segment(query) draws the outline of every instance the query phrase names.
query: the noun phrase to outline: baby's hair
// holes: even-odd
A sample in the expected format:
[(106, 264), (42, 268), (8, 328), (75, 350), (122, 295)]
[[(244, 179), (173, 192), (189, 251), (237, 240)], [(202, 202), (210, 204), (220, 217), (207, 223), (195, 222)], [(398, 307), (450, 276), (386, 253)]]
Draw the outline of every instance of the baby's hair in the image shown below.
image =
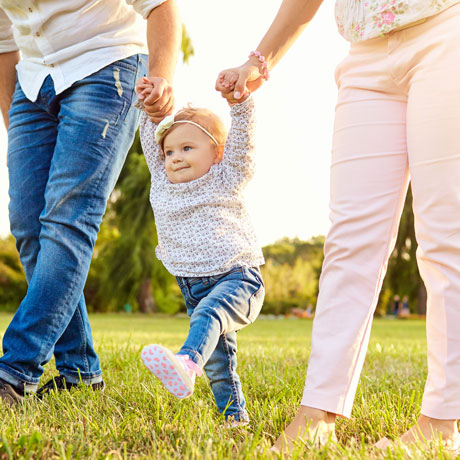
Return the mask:
[[(227, 131), (223, 122), (215, 113), (208, 109), (204, 108), (197, 108), (189, 105), (176, 113), (174, 117), (174, 121), (187, 120), (192, 121), (198, 124), (208, 131), (215, 138), (219, 145), (224, 145), (227, 137)], [(163, 149), (164, 138), (181, 124), (177, 124), (172, 126), (166, 131), (161, 140), (160, 147)]]

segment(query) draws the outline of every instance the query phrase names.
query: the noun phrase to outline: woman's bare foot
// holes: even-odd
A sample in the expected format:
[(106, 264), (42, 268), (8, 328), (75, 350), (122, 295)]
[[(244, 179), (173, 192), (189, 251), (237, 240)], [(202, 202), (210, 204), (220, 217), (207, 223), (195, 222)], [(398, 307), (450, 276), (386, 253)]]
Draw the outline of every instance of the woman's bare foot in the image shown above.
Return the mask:
[(410, 428), (407, 432), (402, 435), (400, 439), (404, 444), (408, 444), (420, 442), (427, 442), (439, 440), (440, 438), (444, 441), (451, 441), (455, 439), (459, 436), (456, 420), (443, 420), (431, 418), (421, 414), (418, 419), (416, 424)]
[(437, 441), (441, 439), (446, 446), (455, 449), (460, 448), (460, 438), (456, 420), (443, 420), (431, 418), (421, 414), (418, 419), (416, 424), (412, 427), (398, 439), (392, 442), (385, 437), (375, 444), (376, 448), (385, 449), (399, 442), (404, 445), (408, 445), (416, 443), (428, 444), (432, 441)]
[(300, 406), (295, 418), (287, 427), (274, 444), (271, 450), (278, 452), (290, 453), (293, 450), (295, 441), (305, 442), (309, 442), (320, 445), (326, 444), (329, 440), (336, 441), (335, 432), (335, 421), (336, 415), (325, 411), (304, 406)]

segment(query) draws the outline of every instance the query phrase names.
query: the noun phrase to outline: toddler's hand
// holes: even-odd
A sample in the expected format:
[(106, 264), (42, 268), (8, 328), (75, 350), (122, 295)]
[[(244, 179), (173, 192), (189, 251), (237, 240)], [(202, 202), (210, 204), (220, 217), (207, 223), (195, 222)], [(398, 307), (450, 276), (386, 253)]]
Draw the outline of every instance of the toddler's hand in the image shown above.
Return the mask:
[(141, 101), (143, 105), (143, 109), (150, 117), (153, 122), (159, 123), (163, 118), (172, 113), (174, 106), (174, 96), (172, 86), (168, 84), (166, 80), (160, 77), (144, 77), (136, 83), (136, 90), (139, 101)]
[(142, 77), (136, 84), (135, 88), (137, 96), (137, 100), (134, 105), (138, 109), (145, 112), (145, 108), (143, 100), (149, 95), (153, 87), (151, 83), (147, 77)]
[(221, 92), (222, 97), (226, 99), (230, 107), (234, 105), (242, 102), (248, 98), (250, 94), (249, 90), (245, 90), (243, 95), (238, 98), (235, 97), (235, 86), (238, 80), (239, 75), (237, 71), (233, 69), (221, 71), (216, 82), (216, 90)]
[(216, 89), (224, 93), (233, 91), (238, 80), (238, 72), (233, 69), (228, 69), (221, 72), (218, 77), (216, 84)]
[(137, 82), (136, 87), (136, 92), (139, 100), (143, 101), (151, 92), (153, 88), (153, 84), (152, 83), (147, 77), (143, 77)]
[(215, 87), (217, 91), (221, 92), (222, 97), (226, 98), (230, 105), (243, 102), (248, 97), (250, 93), (258, 89), (263, 84), (263, 79), (260, 73), (259, 67), (248, 60), (246, 63), (239, 67), (225, 70), (219, 73)]

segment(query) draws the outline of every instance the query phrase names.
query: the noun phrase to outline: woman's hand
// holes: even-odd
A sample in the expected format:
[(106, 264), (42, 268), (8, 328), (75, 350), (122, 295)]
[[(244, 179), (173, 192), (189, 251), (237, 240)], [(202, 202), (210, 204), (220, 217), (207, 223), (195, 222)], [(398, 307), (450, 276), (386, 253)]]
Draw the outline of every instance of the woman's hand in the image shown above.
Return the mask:
[(263, 74), (267, 78), (267, 71), (272, 70), (298, 37), (315, 15), (323, 0), (283, 0), (281, 6), (275, 19), (256, 49), (260, 55), (265, 57), (262, 62), (258, 59), (257, 52), (252, 53), (247, 62), (239, 67), (225, 70), (219, 74), (215, 87), (230, 103), (242, 102), (242, 98), (258, 89), (263, 83)]
[(263, 84), (263, 78), (260, 73), (260, 68), (250, 60), (239, 67), (225, 70), (219, 73), (215, 87), (228, 102), (231, 105), (239, 103), (245, 100), (249, 95), (251, 93), (258, 89)]

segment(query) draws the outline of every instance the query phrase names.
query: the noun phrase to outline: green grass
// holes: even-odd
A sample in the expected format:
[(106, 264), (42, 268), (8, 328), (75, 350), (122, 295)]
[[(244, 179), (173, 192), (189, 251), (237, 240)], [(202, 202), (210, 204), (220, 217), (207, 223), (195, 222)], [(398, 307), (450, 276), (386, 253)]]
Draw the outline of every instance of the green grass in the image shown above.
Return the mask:
[[(214, 404), (209, 386), (205, 378), (199, 379), (194, 396), (184, 401), (174, 400), (144, 368), (139, 358), (140, 351), (144, 344), (159, 342), (176, 350), (185, 338), (188, 326), (188, 319), (156, 316), (118, 315), (93, 315), (91, 319), (95, 342), (101, 358), (107, 388), (103, 394), (84, 389), (67, 394), (51, 395), (40, 402), (31, 398), (22, 406), (9, 409), (0, 404), (0, 459), (18, 458), (101, 459), (149, 458), (154, 459), (233, 459), (272, 458), (267, 448), (292, 418), (301, 397), (311, 337), (311, 321), (293, 320), (260, 320), (239, 333), (239, 368), (252, 421), (247, 429), (228, 430), (224, 427)], [(293, 458), (343, 459), (348, 458), (406, 458), (403, 451), (375, 453), (371, 444), (384, 435), (395, 436), (408, 428), (418, 416), (426, 372), (425, 323), (419, 320), (407, 321), (376, 320), (351, 420), (340, 420), (337, 429), (339, 444), (308, 450), (301, 446)], [(440, 447), (433, 447), (430, 451), (414, 450), (410, 458), (456, 458)], [(10, 319), (8, 315), (0, 315), (0, 331), (4, 331)], [(53, 375), (54, 364), (47, 365), (43, 381)], [(257, 445), (261, 445), (264, 453), (256, 454)]]

